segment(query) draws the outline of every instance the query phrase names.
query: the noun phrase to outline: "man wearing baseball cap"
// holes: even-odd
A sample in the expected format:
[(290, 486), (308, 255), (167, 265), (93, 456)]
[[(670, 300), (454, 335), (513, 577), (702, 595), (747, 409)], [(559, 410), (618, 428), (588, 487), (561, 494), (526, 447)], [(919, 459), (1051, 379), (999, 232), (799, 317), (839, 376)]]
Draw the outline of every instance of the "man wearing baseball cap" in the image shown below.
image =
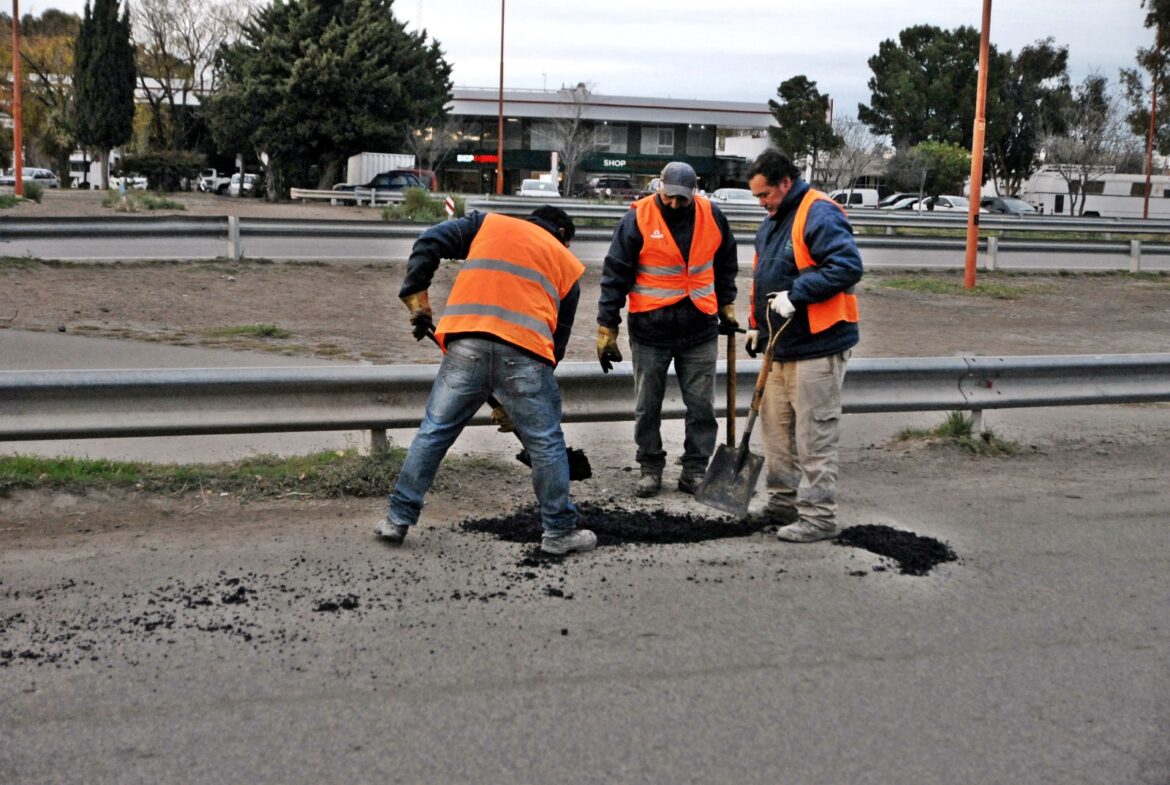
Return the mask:
[(661, 414), (668, 369), (673, 361), (686, 410), (683, 466), (677, 488), (692, 494), (703, 479), (719, 430), (714, 413), (714, 386), (719, 334), (731, 334), (738, 328), (734, 311), (737, 266), (736, 245), (726, 218), (709, 200), (696, 194), (698, 175), (688, 163), (675, 161), (663, 167), (658, 193), (636, 201), (617, 226), (604, 265), (599, 304), (597, 353), (604, 372), (623, 359), (617, 342), (622, 308), (628, 303), (628, 331), (635, 385), (635, 428), (636, 458), (642, 470), (634, 492), (641, 497), (654, 496), (660, 491), (666, 459), (660, 432)]

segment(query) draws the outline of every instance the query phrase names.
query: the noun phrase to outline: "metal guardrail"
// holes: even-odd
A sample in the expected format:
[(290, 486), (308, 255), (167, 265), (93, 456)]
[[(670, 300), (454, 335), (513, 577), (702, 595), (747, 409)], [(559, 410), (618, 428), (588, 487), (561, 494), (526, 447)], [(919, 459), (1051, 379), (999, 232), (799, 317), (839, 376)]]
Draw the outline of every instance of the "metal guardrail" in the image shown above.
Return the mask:
[[(418, 426), (438, 365), (390, 365), (386, 366), (42, 371), (0, 371), (0, 441), (311, 431), (364, 430), (376, 432)], [(1101, 404), (1170, 402), (1170, 355), (1150, 354), (988, 357), (856, 358), (849, 363), (842, 397), (846, 414), (943, 410), (981, 412), (985, 409)], [(627, 363), (603, 375), (594, 363), (563, 363), (557, 371), (566, 422), (632, 421), (633, 376)], [(746, 413), (760, 362), (756, 360), (737, 364), (737, 411)], [(686, 413), (676, 384), (669, 384), (662, 417), (678, 419)], [(716, 391), (718, 414), (725, 415), (725, 391)], [(490, 423), (486, 407), (472, 424)], [(723, 387), (725, 364), (719, 363), (719, 387)]]

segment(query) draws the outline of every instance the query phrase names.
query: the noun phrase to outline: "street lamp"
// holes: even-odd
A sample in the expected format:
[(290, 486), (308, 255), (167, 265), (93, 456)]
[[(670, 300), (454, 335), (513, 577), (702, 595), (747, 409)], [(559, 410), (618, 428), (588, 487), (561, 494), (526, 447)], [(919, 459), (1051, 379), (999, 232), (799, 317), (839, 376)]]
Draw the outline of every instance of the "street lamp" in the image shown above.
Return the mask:
[(14, 192), (15, 196), (23, 196), (23, 182), (21, 99), (21, 82), (19, 36), (19, 19), (18, 0), (13, 0), (12, 29), (12, 49), (13, 95), (12, 108), (13, 130), (13, 158)]
[(505, 0), (501, 0), (501, 25), (500, 48), (499, 88), (498, 101), (498, 125), (496, 179), (495, 193), (502, 196), (504, 188), (504, 127), (503, 104), (504, 74), (504, 22)]

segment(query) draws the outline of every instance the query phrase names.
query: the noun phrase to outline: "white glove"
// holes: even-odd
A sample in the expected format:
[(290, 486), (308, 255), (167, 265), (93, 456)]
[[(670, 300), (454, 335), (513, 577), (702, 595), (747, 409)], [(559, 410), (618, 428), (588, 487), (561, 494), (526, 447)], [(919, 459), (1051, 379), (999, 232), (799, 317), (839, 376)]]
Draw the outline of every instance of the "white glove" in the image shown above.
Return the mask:
[(759, 344), (759, 331), (755, 329), (746, 330), (745, 349), (749, 355), (754, 358), (760, 349)]
[(770, 306), (771, 309), (785, 319), (794, 314), (796, 309), (789, 299), (788, 291), (782, 291), (769, 294)]

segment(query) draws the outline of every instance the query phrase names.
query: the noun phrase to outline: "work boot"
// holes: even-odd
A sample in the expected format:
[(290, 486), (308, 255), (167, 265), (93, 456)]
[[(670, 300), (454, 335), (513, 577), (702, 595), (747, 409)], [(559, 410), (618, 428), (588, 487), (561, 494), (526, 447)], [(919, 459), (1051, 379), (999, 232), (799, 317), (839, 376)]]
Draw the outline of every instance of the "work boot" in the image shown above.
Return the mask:
[(791, 542), (804, 543), (836, 538), (840, 532), (839, 526), (834, 525), (830, 528), (821, 528), (805, 520), (801, 520), (778, 529), (776, 535), (779, 540)]
[(678, 481), (678, 490), (685, 493), (694, 494), (706, 476), (704, 470), (684, 469)]
[(375, 525), (374, 529), (375, 533), (390, 544), (399, 545), (403, 542), (409, 528), (408, 526), (397, 524), (391, 521), (387, 518)]
[(655, 496), (661, 488), (661, 472), (643, 471), (635, 489), (636, 496), (644, 498)]
[(575, 552), (586, 552), (596, 547), (597, 537), (592, 531), (585, 529), (576, 529), (563, 534), (554, 536), (546, 533), (542, 537), (541, 552), (553, 555), (564, 555)]
[(763, 509), (748, 517), (766, 525), (784, 526), (798, 522), (800, 518), (798, 511), (791, 502), (792, 496), (779, 493), (772, 493)]

